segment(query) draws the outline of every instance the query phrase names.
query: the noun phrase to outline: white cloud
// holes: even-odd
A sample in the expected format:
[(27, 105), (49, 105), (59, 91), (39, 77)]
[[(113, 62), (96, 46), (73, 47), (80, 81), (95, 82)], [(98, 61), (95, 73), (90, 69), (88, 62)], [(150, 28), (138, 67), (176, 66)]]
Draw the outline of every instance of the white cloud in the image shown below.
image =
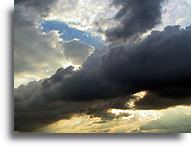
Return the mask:
[(191, 24), (190, 19), (191, 21), (191, 10), (190, 12), (191, 4), (191, 0), (165, 0), (163, 4), (162, 2), (161, 13), (161, 23), (155, 26), (155, 27), (148, 31), (144, 33), (143, 33), (141, 37), (144, 38), (146, 37), (154, 30), (162, 31), (166, 26), (170, 26), (179, 25), (184, 28), (190, 25)]
[[(69, 26), (74, 27), (80, 30), (93, 32), (92, 33), (101, 35), (104, 40), (105, 36), (103, 32), (102, 33), (98, 32), (101, 30), (104, 31), (110, 28), (117, 26), (119, 22), (115, 21), (114, 17), (118, 11), (119, 11), (120, 7), (116, 7), (112, 4), (113, 0), (63, 0), (58, 0), (58, 2), (54, 4), (50, 10), (50, 12), (46, 18), (44, 19), (49, 20), (57, 20), (62, 21), (68, 24)], [(162, 30), (168, 25), (180, 25), (184, 27), (188, 26), (190, 24), (191, 14), (190, 8), (191, 6), (191, 0), (166, 0), (162, 5), (162, 22), (154, 28), (151, 30)]]
[(166, 27), (164, 26), (173, 25), (181, 25), (183, 27), (189, 26), (191, 22), (190, 23), (191, 17), (191, 10), (190, 12), (191, 4), (191, 0), (166, 0), (162, 5), (162, 17), (161, 24), (160, 24), (154, 29), (161, 30), (162, 30)]
[(64, 22), (68, 24), (69, 26), (74, 27), (80, 30), (94, 32), (94, 33), (98, 33), (98, 29), (102, 29), (105, 30), (110, 27), (113, 27), (118, 22), (114, 22), (113, 18), (118, 11), (118, 9), (111, 5), (112, 1), (112, 0), (63, 0), (58, 0), (58, 1), (51, 9), (49, 15), (44, 19), (49, 20), (59, 20)]

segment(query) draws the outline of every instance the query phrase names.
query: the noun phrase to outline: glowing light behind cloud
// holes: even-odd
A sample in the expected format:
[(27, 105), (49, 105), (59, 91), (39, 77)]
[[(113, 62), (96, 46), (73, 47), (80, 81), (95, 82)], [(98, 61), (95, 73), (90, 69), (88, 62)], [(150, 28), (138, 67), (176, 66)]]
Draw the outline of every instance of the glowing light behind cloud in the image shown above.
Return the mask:
[(136, 102), (137, 102), (142, 99), (143, 99), (147, 92), (146, 91), (143, 91), (136, 93), (133, 95), (132, 96), (134, 97), (127, 102), (127, 106), (132, 109), (136, 107)]
[(38, 131), (42, 132), (53, 133), (104, 133), (123, 133), (140, 132), (139, 130), (140, 126), (145, 124), (149, 122), (150, 121), (158, 119), (161, 115), (159, 111), (146, 111), (136, 110), (138, 111), (131, 110), (127, 110), (111, 109), (107, 111), (116, 115), (116, 118), (115, 118), (111, 120), (103, 120), (99, 117), (91, 117), (90, 115), (86, 115), (82, 114), (75, 115), (70, 119), (64, 119), (48, 125), (38, 130)]
[(111, 109), (107, 110), (116, 116), (116, 118), (109, 120), (103, 120), (99, 117), (92, 117), (88, 115), (82, 114), (75, 115), (70, 119), (65, 119), (57, 121), (42, 128), (38, 129), (39, 132), (52, 133), (108, 133), (158, 133), (165, 132), (163, 133), (172, 132), (179, 132), (188, 131), (190, 128), (189, 122), (191, 118), (190, 119), (191, 111), (191, 106), (179, 106), (175, 107), (161, 110), (129, 110)]
[[(100, 33), (99, 29), (105, 30), (109, 28), (111, 28), (117, 25), (117, 22), (112, 19), (116, 14), (118, 11), (118, 9), (111, 5), (112, 1), (112, 0), (63, 0), (59, 0), (56, 4), (50, 11), (49, 15), (44, 19), (47, 20), (59, 20), (64, 22), (70, 26), (84, 31), (89, 31), (96, 34), (96, 33)], [(103, 39), (104, 39), (104, 35), (102, 34)]]

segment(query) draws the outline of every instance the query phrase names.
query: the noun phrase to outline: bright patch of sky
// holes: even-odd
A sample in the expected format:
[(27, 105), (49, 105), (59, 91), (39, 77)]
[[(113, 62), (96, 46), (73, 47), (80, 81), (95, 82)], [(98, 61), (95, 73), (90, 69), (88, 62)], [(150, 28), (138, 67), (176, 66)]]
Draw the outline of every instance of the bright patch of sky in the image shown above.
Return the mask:
[(94, 36), (89, 32), (82, 31), (75, 28), (70, 27), (66, 24), (64, 22), (58, 21), (44, 21), (41, 23), (42, 29), (46, 33), (53, 30), (59, 31), (57, 32), (59, 33), (61, 38), (65, 41), (70, 41), (76, 39), (77, 39), (86, 44), (94, 47), (95, 48), (102, 48), (104, 44), (104, 42), (100, 36)]

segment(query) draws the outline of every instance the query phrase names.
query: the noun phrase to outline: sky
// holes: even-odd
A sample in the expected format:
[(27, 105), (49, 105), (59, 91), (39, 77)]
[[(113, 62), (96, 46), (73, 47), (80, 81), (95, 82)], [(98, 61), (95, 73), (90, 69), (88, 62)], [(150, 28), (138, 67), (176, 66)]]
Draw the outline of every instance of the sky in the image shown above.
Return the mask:
[(191, 89), (190, 85), (191, 81), (191, 15), (191, 0), (77, 0), (15, 0), (14, 19), (14, 132), (71, 133), (164, 133), (191, 132), (190, 122), (191, 124)]

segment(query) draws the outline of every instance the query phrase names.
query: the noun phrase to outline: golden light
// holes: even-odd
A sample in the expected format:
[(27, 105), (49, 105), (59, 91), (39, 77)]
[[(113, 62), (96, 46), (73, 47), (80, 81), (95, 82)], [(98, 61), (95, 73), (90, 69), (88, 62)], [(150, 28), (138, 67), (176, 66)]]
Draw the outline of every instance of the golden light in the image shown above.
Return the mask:
[(144, 125), (151, 121), (155, 120), (160, 119), (160, 118), (162, 114), (160, 111), (148, 110), (126, 110), (114, 109), (110, 109), (107, 111), (115, 115), (116, 115), (116, 119), (118, 120), (122, 120), (127, 123), (131, 124), (135, 124), (133, 125), (138, 128), (142, 125)]
[[(144, 125), (153, 120), (156, 120), (161, 118), (162, 112), (158, 110), (138, 110), (134, 108), (126, 109), (114, 109), (112, 108), (107, 110), (107, 112), (114, 115), (114, 118), (111, 120), (104, 120), (100, 117), (94, 117), (89, 115), (83, 114), (77, 114), (73, 116), (69, 119), (62, 119), (46, 126), (38, 130), (41, 132), (58, 133), (103, 133), (101, 132), (110, 133), (129, 133), (139, 131), (141, 126)], [(133, 107), (135, 107), (135, 103), (141, 99), (143, 99), (147, 92), (146, 91), (142, 91), (133, 95), (132, 99), (127, 103), (132, 103)]]
[(142, 99), (144, 98), (147, 93), (147, 91), (143, 91), (136, 93), (132, 95), (132, 99), (131, 99), (127, 102), (127, 106), (131, 109), (135, 108), (136, 104), (136, 102), (137, 102)]

